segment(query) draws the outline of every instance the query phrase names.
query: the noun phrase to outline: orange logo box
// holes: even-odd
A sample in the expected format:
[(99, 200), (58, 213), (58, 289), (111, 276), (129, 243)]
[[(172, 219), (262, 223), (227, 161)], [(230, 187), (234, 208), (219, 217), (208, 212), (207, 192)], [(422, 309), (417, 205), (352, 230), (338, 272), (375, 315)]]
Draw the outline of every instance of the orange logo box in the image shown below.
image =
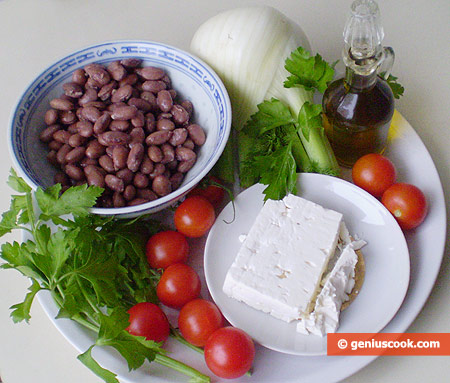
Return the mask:
[(450, 333), (379, 333), (375, 334), (371, 333), (329, 333), (327, 336), (327, 355), (337, 355), (341, 356), (346, 355), (362, 356), (367, 355), (392, 355), (399, 356), (420, 355), (424, 356), (439, 355), (441, 356), (450, 355)]

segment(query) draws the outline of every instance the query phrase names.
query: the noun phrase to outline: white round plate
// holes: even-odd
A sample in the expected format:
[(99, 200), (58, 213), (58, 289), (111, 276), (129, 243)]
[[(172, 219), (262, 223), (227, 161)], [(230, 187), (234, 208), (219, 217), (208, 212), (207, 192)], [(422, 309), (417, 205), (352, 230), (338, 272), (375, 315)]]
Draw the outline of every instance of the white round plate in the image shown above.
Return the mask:
[[(351, 234), (356, 238), (364, 239), (367, 243), (362, 250), (366, 264), (366, 271), (364, 284), (357, 298), (341, 315), (339, 332), (376, 333), (383, 329), (399, 309), (408, 289), (409, 279), (409, 255), (404, 235), (394, 218), (380, 202), (363, 190), (348, 182), (338, 178), (319, 174), (305, 173), (299, 175), (297, 182), (298, 195), (328, 208), (342, 213), (346, 224)], [(299, 355), (325, 355), (327, 350), (326, 338), (314, 335), (304, 335), (296, 332), (296, 322), (287, 323), (229, 297), (223, 293), (222, 288), (225, 277), (241, 245), (239, 236), (247, 234), (264, 202), (264, 185), (257, 184), (239, 194), (235, 200), (235, 213), (231, 203), (226, 206), (219, 216), (210, 232), (206, 243), (204, 260), (206, 280), (212, 297), (230, 323), (246, 331), (255, 341), (268, 348), (285, 353)]]
[[(421, 310), (427, 299), (436, 280), (444, 253), (447, 220), (443, 190), (435, 165), (424, 144), (411, 126), (400, 114), (396, 112), (391, 129), (392, 133), (386, 155), (397, 165), (399, 182), (411, 182), (420, 187), (428, 197), (430, 204), (427, 218), (417, 229), (405, 232), (410, 255), (411, 267), (411, 277), (408, 291), (402, 305), (396, 315), (381, 332), (394, 333), (405, 332)], [(252, 377), (245, 376), (234, 381), (243, 382), (272, 383), (276, 382), (293, 383), (333, 383), (340, 382), (375, 360), (378, 356), (301, 356), (282, 353), (257, 345), (257, 350)], [(125, 360), (113, 350), (96, 346), (92, 352), (101, 365), (116, 373), (122, 383), (164, 383), (187, 382), (186, 377), (154, 363), (146, 364), (137, 370), (129, 371)], [(83, 352), (96, 340), (91, 333), (82, 328), (76, 323), (65, 318), (55, 319), (58, 309), (50, 294), (43, 292), (38, 294), (39, 302), (57, 328), (78, 351)], [(171, 353), (171, 357), (177, 358), (207, 374), (211, 375), (207, 368), (201, 355), (169, 339), (167, 347)], [(203, 250), (203, 241), (194, 241), (193, 254), (201, 254)], [(200, 257), (196, 257), (195, 267), (203, 278), (203, 264)], [(212, 381), (216, 383), (227, 383), (227, 380), (213, 376)], [(29, 239), (25, 231), (23, 240)], [(349, 179), (349, 174), (344, 174), (345, 178)], [(374, 304), (383, 304), (379, 300)], [(428, 174), (425, 179), (422, 174)]]

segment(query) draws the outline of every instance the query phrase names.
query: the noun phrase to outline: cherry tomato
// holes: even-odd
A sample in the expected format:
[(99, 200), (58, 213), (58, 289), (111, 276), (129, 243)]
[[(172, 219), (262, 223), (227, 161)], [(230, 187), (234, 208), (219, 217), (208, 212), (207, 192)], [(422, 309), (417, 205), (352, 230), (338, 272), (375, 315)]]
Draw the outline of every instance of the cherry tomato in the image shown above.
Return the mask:
[(381, 197), (384, 191), (388, 189), (396, 180), (396, 170), (392, 162), (386, 157), (382, 155), (373, 153), (374, 154), (368, 154), (363, 156), (357, 160), (352, 169), (352, 177), (354, 184), (360, 187), (376, 197)]
[(243, 375), (251, 368), (255, 354), (255, 349), (253, 341), (247, 333), (240, 329), (227, 326), (229, 327), (223, 327), (215, 331), (208, 339), (205, 345), (204, 351), (206, 364), (213, 373), (220, 377), (227, 379), (232, 379), (237, 378)]
[(150, 237), (146, 244), (146, 253), (147, 259), (151, 267), (156, 269), (160, 268), (164, 269), (175, 263), (183, 263), (187, 260), (189, 251), (189, 245), (185, 236), (179, 232), (170, 230), (166, 231), (160, 232)]
[(160, 307), (155, 304), (148, 302), (143, 302), (135, 305), (128, 310), (129, 316), (129, 325), (126, 330), (131, 334), (138, 336), (143, 336), (148, 340), (152, 340), (156, 342), (163, 342), (169, 337), (170, 329), (168, 319)]
[(189, 196), (200, 195), (207, 199), (215, 208), (219, 207), (223, 200), (225, 195), (225, 188), (221, 187), (214, 184), (222, 184), (221, 180), (213, 176), (208, 177), (198, 185), (191, 191), (189, 192)]
[(428, 208), (427, 202), (424, 193), (417, 187), (413, 185), (405, 183), (396, 183), (385, 191), (382, 197), (382, 203), (394, 216), (402, 229), (412, 229), (420, 225), (424, 220), (427, 214)]
[(157, 295), (159, 299), (164, 305), (175, 308), (181, 308), (183, 305), (199, 296), (201, 288), (201, 282), (199, 277), (195, 270), (186, 264), (178, 263), (167, 267), (161, 276), (157, 286)]
[(215, 219), (215, 213), (214, 208), (210, 202), (205, 198), (201, 196), (192, 196), (184, 200), (177, 208), (174, 215), (174, 222), (177, 230), (188, 237), (201, 237), (206, 234), (213, 224)]
[(183, 337), (192, 344), (199, 347), (203, 347), (211, 334), (215, 331), (223, 326), (223, 318), (221, 313), (217, 306), (212, 302), (202, 299), (194, 299), (183, 306), (180, 311), (178, 321), (178, 326)]

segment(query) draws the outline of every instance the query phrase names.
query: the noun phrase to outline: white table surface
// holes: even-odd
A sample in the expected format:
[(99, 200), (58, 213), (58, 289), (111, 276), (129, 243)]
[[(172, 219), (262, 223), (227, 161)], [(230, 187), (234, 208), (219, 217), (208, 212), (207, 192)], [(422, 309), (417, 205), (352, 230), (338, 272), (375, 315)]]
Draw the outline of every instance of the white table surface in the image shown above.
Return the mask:
[[(107, 40), (134, 38), (161, 41), (187, 50), (194, 32), (201, 22), (222, 10), (244, 5), (262, 3), (274, 6), (300, 24), (310, 40), (313, 50), (319, 52), (329, 61), (339, 60), (342, 43), (342, 29), (352, 0), (271, 0), (261, 1), (231, 0), (227, 1), (207, 0), (0, 0), (0, 123), (3, 127), (4, 137), (0, 142), (0, 213), (8, 209), (11, 191), (6, 182), (11, 163), (6, 142), (6, 131), (12, 109), (24, 89), (38, 73), (63, 55), (82, 47)], [(379, 0), (385, 32), (385, 44), (393, 47), (396, 53), (396, 60), (393, 72), (406, 89), (404, 97), (396, 103), (396, 107), (415, 129), (430, 152), (440, 175), (447, 201), (447, 216), (450, 216), (449, 202), (450, 190), (450, 112), (450, 2), (446, 0), (427, 1), (423, 0)], [(29, 282), (16, 272), (1, 270), (0, 275), (0, 380), (6, 383), (97, 383), (101, 381), (76, 359), (77, 352), (54, 327), (37, 301), (32, 308), (30, 324), (14, 324), (9, 317), (9, 307), (22, 300)], [(450, 373), (448, 357), (381, 357), (346, 380), (347, 383), (378, 382), (389, 383), (448, 382)], [(450, 332), (450, 327), (450, 268), (449, 259), (450, 242), (447, 238), (446, 252), (438, 279), (428, 301), (407, 332)], [(21, 240), (17, 233), (4, 237), (2, 241)]]

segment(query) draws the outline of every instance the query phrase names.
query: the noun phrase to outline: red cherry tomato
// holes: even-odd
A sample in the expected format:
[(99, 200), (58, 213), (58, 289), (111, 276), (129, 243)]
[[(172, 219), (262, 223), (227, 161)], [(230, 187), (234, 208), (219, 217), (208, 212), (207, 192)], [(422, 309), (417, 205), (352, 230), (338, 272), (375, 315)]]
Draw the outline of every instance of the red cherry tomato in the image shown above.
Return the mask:
[(382, 197), (382, 203), (394, 216), (402, 229), (413, 229), (420, 225), (424, 220), (428, 211), (428, 205), (424, 193), (417, 187), (413, 185), (404, 183), (396, 183), (385, 191)]
[(232, 327), (224, 327), (215, 331), (208, 339), (205, 345), (204, 351), (206, 364), (213, 373), (220, 377), (227, 379), (232, 379), (237, 378), (243, 375), (251, 368), (255, 354), (255, 349), (253, 341), (247, 333), (240, 329)]
[(167, 231), (160, 232), (150, 237), (146, 244), (146, 253), (147, 259), (151, 267), (156, 269), (160, 268), (164, 269), (175, 263), (183, 263), (187, 260), (189, 251), (189, 245), (185, 236), (178, 231)]
[(198, 185), (191, 191), (189, 192), (189, 196), (200, 195), (207, 199), (215, 208), (219, 207), (223, 200), (225, 195), (225, 188), (221, 187), (214, 184), (222, 184), (221, 180), (213, 176), (208, 177)]
[(213, 224), (215, 219), (215, 213), (214, 208), (210, 202), (205, 198), (201, 196), (192, 196), (184, 200), (177, 208), (174, 215), (174, 222), (177, 230), (188, 237), (201, 237), (206, 234)]
[(223, 326), (223, 318), (221, 313), (217, 306), (212, 302), (202, 299), (194, 299), (183, 306), (180, 311), (178, 321), (178, 326), (183, 337), (192, 344), (199, 347), (203, 347), (211, 334), (215, 331)]
[(170, 331), (169, 323), (166, 316), (158, 305), (148, 302), (143, 302), (135, 305), (128, 310), (129, 316), (129, 325), (126, 330), (131, 334), (138, 336), (143, 336), (148, 340), (152, 340), (156, 342), (163, 342), (168, 338)]
[(357, 160), (352, 169), (352, 177), (354, 184), (360, 187), (376, 197), (381, 197), (384, 191), (388, 189), (396, 180), (396, 170), (392, 162), (385, 156), (378, 154), (367, 154)]
[(161, 276), (157, 286), (157, 295), (159, 299), (164, 305), (175, 308), (181, 308), (183, 305), (199, 296), (201, 289), (201, 282), (199, 277), (195, 270), (186, 264), (178, 263), (167, 267)]

